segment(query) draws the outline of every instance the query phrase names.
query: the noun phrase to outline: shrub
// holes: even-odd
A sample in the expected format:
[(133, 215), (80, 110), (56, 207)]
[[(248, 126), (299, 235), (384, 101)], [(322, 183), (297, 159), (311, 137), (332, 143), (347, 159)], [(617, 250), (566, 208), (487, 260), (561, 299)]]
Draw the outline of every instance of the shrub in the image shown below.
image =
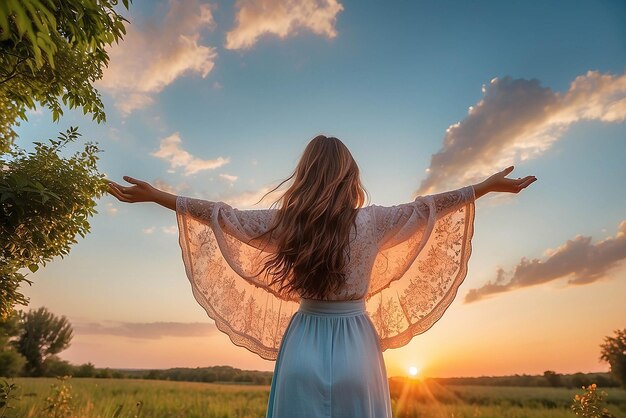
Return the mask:
[(594, 383), (586, 387), (581, 387), (586, 391), (583, 395), (576, 394), (573, 400), (571, 407), (572, 411), (578, 416), (593, 418), (615, 418), (608, 410), (605, 406), (605, 402), (604, 401), (607, 396), (607, 393), (603, 391), (597, 392), (597, 385)]

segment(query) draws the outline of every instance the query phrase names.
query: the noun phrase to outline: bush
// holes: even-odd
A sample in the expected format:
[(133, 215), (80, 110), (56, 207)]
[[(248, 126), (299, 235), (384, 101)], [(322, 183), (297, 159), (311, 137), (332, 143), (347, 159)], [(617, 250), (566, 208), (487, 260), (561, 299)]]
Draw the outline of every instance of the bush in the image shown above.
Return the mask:
[(22, 371), (26, 362), (26, 360), (22, 355), (15, 351), (10, 349), (0, 351), (0, 376), (7, 377), (14, 377), (19, 375)]
[(74, 374), (74, 367), (70, 363), (55, 356), (51, 356), (44, 361), (44, 367), (43, 367), (45, 371), (44, 376), (49, 377), (70, 376)]
[(608, 410), (605, 406), (605, 402), (604, 401), (607, 395), (604, 391), (597, 392), (597, 385), (594, 383), (586, 387), (582, 387), (586, 392), (581, 395), (577, 394), (574, 398), (571, 407), (572, 411), (578, 416), (593, 418), (615, 418)]

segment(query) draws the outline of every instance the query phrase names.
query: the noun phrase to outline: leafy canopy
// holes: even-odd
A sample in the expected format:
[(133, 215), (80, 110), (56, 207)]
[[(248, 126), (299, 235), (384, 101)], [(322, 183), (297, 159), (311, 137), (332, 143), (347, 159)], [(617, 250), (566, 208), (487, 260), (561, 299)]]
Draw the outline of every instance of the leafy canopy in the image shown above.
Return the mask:
[[(18, 270), (28, 267), (32, 272), (55, 256), (67, 254), (77, 235), (85, 236), (89, 229), (88, 217), (95, 213), (95, 200), (106, 191), (106, 184), (96, 167), (98, 146), (87, 142), (83, 150), (70, 157), (61, 157), (62, 148), (79, 137), (77, 128), (71, 128), (57, 139), (44, 143), (35, 143), (35, 151), (28, 154), (14, 145), (17, 135), (13, 128), (27, 118), (26, 109), (35, 109), (37, 103), (50, 109), (54, 121), (58, 121), (63, 112), (61, 107), (80, 108), (99, 123), (105, 120), (104, 108), (93, 82), (102, 78), (104, 66), (108, 65), (109, 57), (105, 48), (122, 39), (127, 20), (117, 13), (118, 0), (0, 0), (0, 237), (0, 317), (7, 318), (17, 303), (25, 305), (29, 302), (19, 290), (20, 283), (32, 283)], [(123, 5), (127, 10), (130, 0), (122, 0)]]
[[(6, 151), (17, 136), (13, 128), (20, 120), (27, 120), (26, 109), (35, 109), (37, 103), (50, 108), (55, 122), (63, 114), (62, 104), (70, 108), (82, 107), (84, 114), (90, 113), (97, 122), (105, 121), (104, 107), (99, 94), (92, 83), (101, 78), (103, 67), (108, 65), (109, 57), (104, 48), (120, 41), (125, 33), (124, 18), (115, 11), (119, 0), (1, 0), (0, 5), (0, 106), (3, 110), (0, 114), (0, 152)], [(122, 0), (123, 5), (128, 10), (129, 0)]]
[[(88, 218), (96, 213), (94, 197), (101, 197), (107, 191), (104, 176), (97, 171), (98, 148), (96, 143), (86, 142), (84, 149), (64, 158), (60, 152), (66, 145), (80, 137), (77, 128), (70, 128), (67, 132), (47, 142), (35, 142), (34, 151), (28, 153), (19, 149), (7, 154), (12, 158), (0, 173), (0, 235), (4, 238), (0, 244), (0, 274), (3, 279), (0, 288), (4, 294), (0, 298), (0, 313), (9, 314), (14, 301), (26, 305), (27, 301), (18, 288), (21, 281), (28, 281), (18, 270), (27, 266), (33, 272), (56, 256), (63, 256), (68, 254), (78, 235), (84, 238), (90, 229)], [(0, 167), (4, 162), (4, 157), (0, 157)]]
[(72, 326), (65, 316), (59, 317), (48, 311), (44, 306), (36, 310), (31, 310), (27, 313), (21, 313), (22, 326), (21, 333), (17, 342), (17, 351), (26, 358), (26, 373), (36, 376), (42, 376), (45, 371), (45, 360), (54, 355), (59, 353), (69, 347), (73, 334)]
[(615, 336), (609, 336), (605, 337), (604, 342), (601, 346), (601, 355), (600, 359), (609, 363), (611, 368), (611, 372), (617, 380), (619, 380), (622, 386), (626, 388), (626, 329), (618, 330), (614, 330)]

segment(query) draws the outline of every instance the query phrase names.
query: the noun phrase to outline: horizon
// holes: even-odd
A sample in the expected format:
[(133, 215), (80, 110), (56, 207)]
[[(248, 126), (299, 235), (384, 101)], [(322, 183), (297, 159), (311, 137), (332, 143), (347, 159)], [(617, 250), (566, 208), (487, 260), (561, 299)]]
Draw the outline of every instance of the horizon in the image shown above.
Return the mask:
[[(388, 375), (388, 379), (398, 378), (414, 380), (435, 379), (448, 379), (483, 378), (511, 377), (520, 376), (525, 376), (542, 377), (544, 374), (520, 374), (498, 375), (459, 376), (451, 376), (447, 377), (435, 376), (424, 376), (419, 373), (415, 376), (408, 372), (403, 375)], [(145, 371), (156, 370), (181, 369), (189, 369), (217, 367), (230, 367), (241, 370), (243, 372), (248, 372), (273, 373), (273, 370), (241, 369), (231, 365), (211, 365), (213, 366), (179, 367), (176, 366), (165, 368), (111, 368), (105, 367), (104, 369), (109, 369), (113, 371)], [(588, 374), (610, 374), (610, 371), (593, 371), (589, 372), (561, 373), (556, 373), (563, 376), (571, 376), (580, 373), (587, 375)], [(98, 367), (96, 369), (103, 369)]]
[[(58, 124), (45, 108), (27, 112), (29, 120), (15, 128), (24, 149), (71, 126), (79, 126), (83, 141), (96, 139), (103, 150), (97, 167), (110, 179), (124, 185), (123, 174), (140, 179), (173, 194), (225, 202), (240, 209), (264, 208), (251, 205), (291, 172), (306, 143), (320, 132), (340, 138), (351, 150), (373, 205), (396, 205), (422, 195), (455, 189), (480, 181), (512, 164), (512, 178), (536, 175), (539, 180), (518, 195), (490, 194), (477, 200), (469, 272), (451, 306), (434, 326), (403, 347), (384, 351), (388, 377), (406, 376), (410, 367), (442, 378), (537, 374), (549, 369), (561, 374), (608, 372), (608, 364), (599, 360), (602, 339), (625, 326), (626, 311), (626, 193), (622, 192), (626, 175), (626, 2), (608, 1), (590, 7), (588, 2), (559, 0), (548, 4), (424, 1), (389, 6), (373, 2), (323, 0), (306, 9), (293, 6), (265, 10), (253, 7), (255, 2), (180, 1), (161, 1), (136, 3), (119, 12), (130, 20), (124, 40), (110, 50), (111, 61), (97, 85), (104, 103), (108, 122), (98, 125), (80, 111), (66, 109)], [(272, 371), (275, 364), (231, 343), (194, 299), (183, 267), (175, 214), (154, 204), (124, 204), (107, 194), (101, 198), (88, 235), (73, 246), (70, 253), (27, 275), (35, 284), (20, 288), (32, 300), (26, 310), (43, 306), (73, 322), (74, 340), (59, 356), (75, 365), (90, 362), (100, 368), (166, 369), (216, 363), (247, 370)]]

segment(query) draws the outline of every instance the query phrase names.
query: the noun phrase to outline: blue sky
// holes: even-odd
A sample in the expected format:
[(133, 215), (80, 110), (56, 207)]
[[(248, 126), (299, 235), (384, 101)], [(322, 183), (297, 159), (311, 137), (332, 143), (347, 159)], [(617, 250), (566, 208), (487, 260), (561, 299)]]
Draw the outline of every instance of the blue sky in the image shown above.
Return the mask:
[[(98, 167), (119, 184), (123, 175), (137, 177), (182, 195), (225, 201), (246, 209), (253, 197), (290, 174), (307, 142), (318, 133), (336, 136), (347, 144), (358, 163), (372, 203), (387, 205), (410, 201), (427, 179), (435, 191), (465, 186), (514, 164), (516, 178), (534, 174), (539, 180), (518, 196), (487, 196), (478, 202), (470, 272), (455, 303), (437, 325), (404, 348), (384, 353), (392, 375), (401, 373), (409, 364), (420, 363), (433, 374), (446, 375), (601, 370), (596, 349), (603, 336), (622, 326), (626, 310), (615, 295), (624, 294), (624, 247), (617, 230), (626, 217), (625, 166), (626, 146), (626, 4), (622, 1), (554, 1), (550, 2), (494, 1), (299, 1), (288, 7), (270, 0), (262, 10), (260, 1), (216, 2), (182, 1), (178, 2), (136, 1), (126, 13), (132, 24), (125, 41), (111, 51), (111, 65), (99, 87), (107, 112), (107, 122), (98, 126), (80, 112), (68, 110), (56, 125), (47, 110), (29, 113), (29, 120), (17, 129), (22, 147), (77, 124), (85, 139), (96, 140), (104, 150)], [(73, 345), (63, 356), (73, 362), (93, 361), (97, 366), (160, 367), (222, 364), (270, 370), (274, 365), (232, 345), (219, 331), (182, 336), (164, 328), (161, 338), (140, 340), (112, 330), (132, 324), (170, 323), (171, 328), (190, 323), (212, 323), (193, 299), (183, 270), (173, 212), (150, 204), (126, 205), (107, 195), (99, 203), (91, 234), (74, 246), (70, 255), (31, 275), (36, 284), (25, 290), (33, 308), (42, 305), (69, 317), (77, 329)], [(512, 273), (523, 258), (537, 259), (554, 279), (465, 304), (465, 293), (495, 279), (498, 267)], [(588, 285), (573, 286), (565, 279), (583, 273), (555, 267), (554, 250), (566, 261), (575, 254), (566, 243), (578, 236), (592, 238), (583, 249), (596, 276)], [(519, 344), (509, 333), (520, 328), (530, 341), (538, 341), (548, 347), (534, 353), (535, 364), (512, 355), (499, 362), (485, 361), (493, 345)], [(449, 358), (463, 356), (464, 365), (433, 361), (438, 346), (451, 339)], [(465, 329), (477, 322), (492, 345), (481, 346)], [(577, 319), (581, 303), (602, 311), (600, 318)], [(577, 339), (579, 347), (569, 360), (559, 358), (568, 338)], [(611, 238), (611, 256), (595, 243)], [(539, 323), (558, 312), (558, 318), (534, 328), (528, 317)], [(479, 150), (460, 161), (460, 149)], [(440, 165), (430, 164), (433, 155), (438, 153)], [(226, 354), (214, 354), (214, 347), (223, 347)], [(579, 334), (570, 334), (573, 327), (582, 328)], [(513, 313), (500, 323), (503, 312)]]

